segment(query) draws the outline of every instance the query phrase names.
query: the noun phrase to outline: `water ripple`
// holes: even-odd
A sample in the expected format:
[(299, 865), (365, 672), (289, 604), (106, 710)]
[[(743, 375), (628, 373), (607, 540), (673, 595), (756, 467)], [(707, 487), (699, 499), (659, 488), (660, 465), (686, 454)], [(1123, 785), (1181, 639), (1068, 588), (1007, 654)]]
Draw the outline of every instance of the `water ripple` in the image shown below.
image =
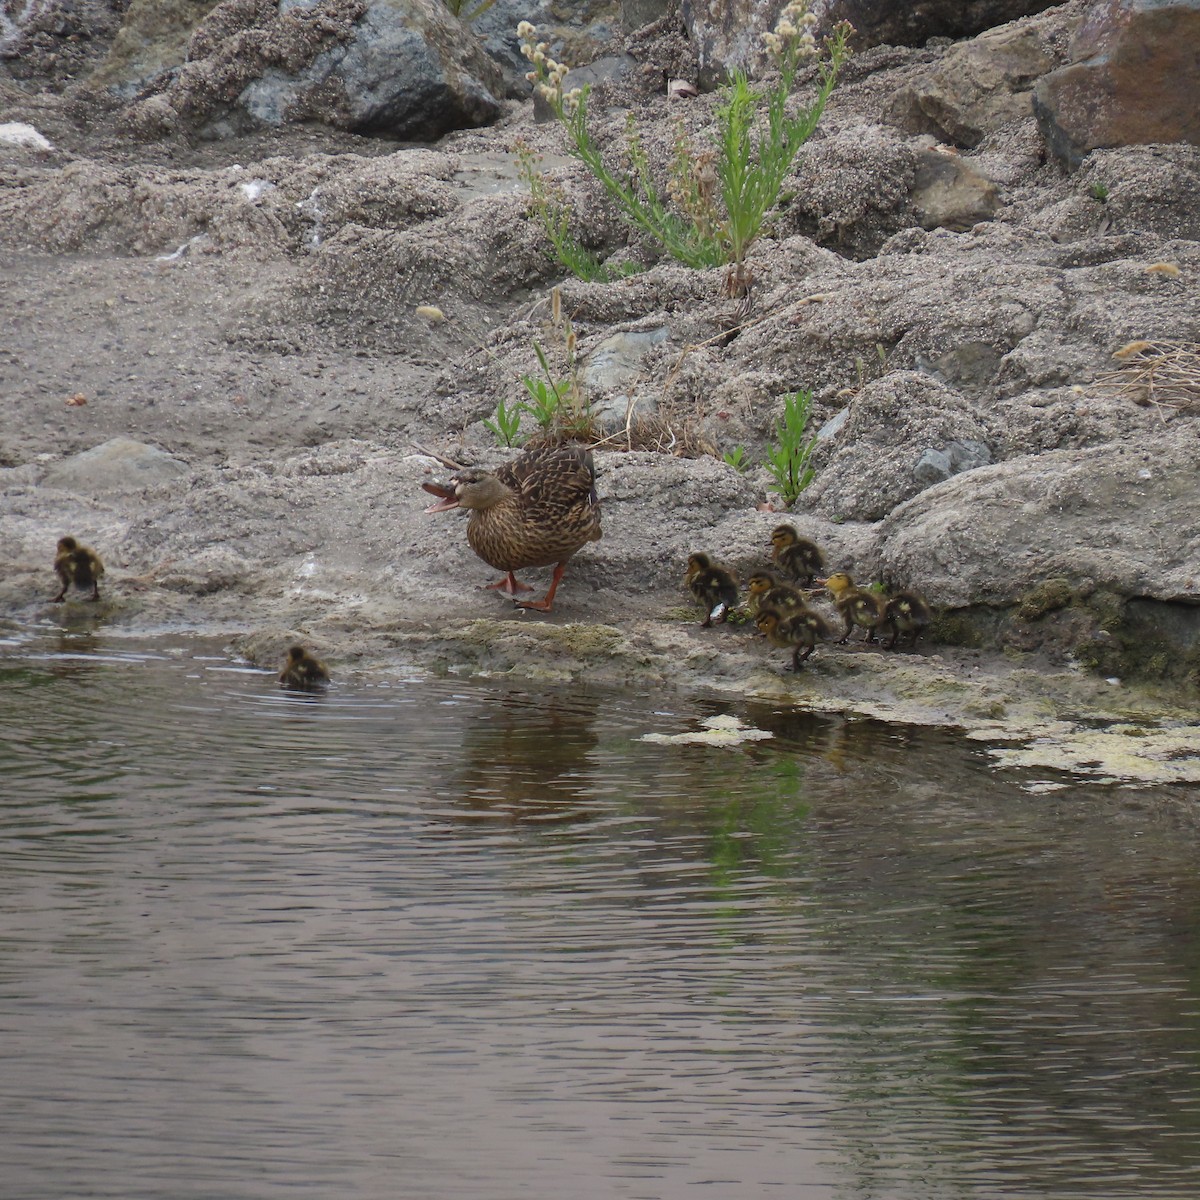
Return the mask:
[(145, 646), (44, 629), (7, 631), (0, 643), (0, 906), (1, 1133), (7, 1194), (29, 1200), (82, 1196), (213, 1200), (338, 1195), (489, 1200), (557, 1194), (594, 1198), (783, 1192), (810, 1200), (1065, 1197), (1174, 1199), (1200, 1194), (1200, 883), (1187, 793), (1161, 793), (1159, 801), (1076, 785), (1036, 798), (954, 738), (749, 705), (733, 714), (776, 737), (733, 749), (645, 744), (642, 734), (691, 730), (726, 704), (427, 680), (368, 687), (341, 681), (324, 696), (292, 696), (210, 645), (166, 640)]

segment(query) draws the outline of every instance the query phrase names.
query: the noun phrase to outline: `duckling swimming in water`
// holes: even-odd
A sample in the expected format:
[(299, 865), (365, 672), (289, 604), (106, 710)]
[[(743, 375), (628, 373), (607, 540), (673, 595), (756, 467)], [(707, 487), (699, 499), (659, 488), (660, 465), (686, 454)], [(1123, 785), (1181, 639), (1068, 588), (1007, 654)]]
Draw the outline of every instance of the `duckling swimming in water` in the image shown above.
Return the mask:
[(98, 587), (99, 578), (104, 575), (104, 566), (99, 556), (91, 549), (78, 543), (74, 537), (66, 536), (58, 540), (54, 568), (62, 584), (62, 589), (54, 599), (54, 603), (64, 602), (68, 591), (72, 584), (81, 589), (92, 588), (91, 600), (96, 601), (100, 599)]
[(791, 611), (784, 616), (775, 608), (763, 608), (756, 617), (756, 625), (774, 646), (793, 649), (792, 669), (798, 671), (803, 663), (812, 653), (817, 642), (831, 638), (834, 631), (825, 618), (810, 608)]
[(824, 568), (824, 557), (819, 547), (811, 540), (801, 537), (794, 526), (782, 523), (773, 530), (770, 538), (773, 549), (773, 559), (783, 572), (796, 582), (804, 581), (805, 586), (811, 585), (817, 573)]
[(779, 580), (770, 571), (757, 571), (747, 579), (747, 587), (750, 601), (755, 612), (768, 608), (778, 609), (781, 614), (807, 607), (807, 600), (798, 589)]
[(709, 628), (715, 619), (719, 624), (727, 620), (729, 608), (738, 602), (738, 579), (733, 571), (721, 564), (713, 562), (709, 555), (698, 552), (689, 555), (684, 581), (695, 598), (704, 605), (706, 616), (700, 627)]
[(914, 591), (899, 591), (887, 600), (883, 627), (891, 630), (891, 639), (884, 647), (890, 650), (895, 648), (901, 633), (910, 634), (909, 650), (915, 650), (917, 639), (933, 618), (928, 604), (920, 594)]
[(302, 645), (294, 645), (290, 648), (282, 671), (279, 677), (279, 682), (282, 687), (292, 690), (311, 691), (322, 688), (329, 680), (329, 674), (325, 664), (313, 656)]
[(856, 624), (866, 629), (865, 641), (872, 642), (876, 640), (876, 630), (881, 627), (886, 618), (886, 599), (881, 595), (856, 587), (850, 575), (843, 572), (838, 572), (819, 582), (824, 584), (845, 623), (844, 635), (839, 639), (838, 644), (846, 644), (853, 628)]

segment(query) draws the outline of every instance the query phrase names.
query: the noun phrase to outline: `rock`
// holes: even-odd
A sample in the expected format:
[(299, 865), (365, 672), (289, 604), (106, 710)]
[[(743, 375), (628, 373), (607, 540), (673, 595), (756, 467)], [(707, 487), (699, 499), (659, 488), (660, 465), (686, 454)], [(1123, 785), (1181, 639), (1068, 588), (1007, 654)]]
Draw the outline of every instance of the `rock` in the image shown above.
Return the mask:
[[(489, 123), (498, 117), (503, 84), (498, 67), (488, 57), (473, 34), (452, 16), (440, 0), (325, 0), (279, 8), (262, 0), (225, 0), (200, 21), (188, 44), (188, 59), (165, 84), (163, 94), (183, 125), (210, 139), (300, 121), (319, 122), (342, 130), (432, 142), (450, 130)], [(111, 91), (126, 96), (144, 83), (140, 66), (114, 58), (102, 78)]]
[(781, 7), (775, 0), (687, 0), (681, 0), (680, 13), (685, 27), (697, 53), (700, 81), (707, 87), (715, 86), (730, 71), (738, 69), (752, 71), (765, 61), (765, 51), (761, 35), (773, 29)]
[(1052, 5), (1056, 0), (813, 0), (812, 9), (824, 29), (841, 20), (849, 20), (856, 32), (854, 45), (860, 48), (884, 44), (919, 47), (932, 37), (964, 38), (1031, 14), (1039, 13)]
[(930, 148), (918, 154), (910, 199), (923, 228), (929, 229), (940, 227), (965, 231), (977, 223), (993, 218), (999, 203), (999, 188), (972, 165), (955, 154), (949, 154)]
[[(830, 442), (832, 453), (803, 497), (806, 506), (832, 518), (848, 520), (879, 520), (927, 486), (989, 455), (984, 443), (986, 428), (957, 393), (924, 375), (913, 372), (896, 372), (866, 386), (849, 404), (849, 415), (842, 430)], [(945, 475), (930, 467), (944, 459)]]
[[(597, 59), (583, 67), (571, 67), (566, 87), (596, 87), (607, 83), (628, 80), (637, 66), (636, 62), (630, 55), (608, 55)], [(534, 93), (534, 113), (538, 120), (544, 122), (556, 119), (549, 103), (540, 94)], [(526, 91), (521, 95), (527, 95), (530, 84), (526, 83)]]
[(53, 465), (46, 471), (43, 482), (46, 486), (85, 493), (134, 491), (170, 481), (188, 473), (188, 466), (159, 448), (124, 437), (117, 437)]
[[(895, 45), (921, 45), (934, 36), (965, 37), (1050, 7), (1054, 0), (923, 0), (813, 0), (811, 7), (822, 31), (828, 31), (836, 23), (847, 19), (856, 31), (852, 44), (857, 49), (888, 43)], [(752, 70), (764, 62), (761, 36), (773, 28), (783, 5), (765, 0), (682, 0), (680, 15), (697, 50), (703, 81), (712, 86), (724, 73), (736, 69)]]
[(187, 57), (188, 44), (197, 27), (218, 4), (215, 0), (132, 0), (108, 48), (108, 52), (89, 82), (127, 100), (131, 99), (163, 74), (178, 69)]
[(1059, 64), (1053, 46), (1060, 25), (1048, 18), (998, 28), (950, 49), (936, 66), (898, 89), (885, 111), (887, 118), (911, 133), (924, 133), (963, 147), (974, 147), (990, 132), (1031, 115), (1033, 87), (1038, 79)]
[(884, 569), (924, 589), (934, 604), (951, 607), (1016, 605), (1048, 579), (1065, 578), (1076, 591), (1103, 589), (1121, 596), (1200, 604), (1200, 511), (1194, 501), (1200, 448), (1194, 435), (1177, 440), (1161, 437), (1129, 445), (1113, 445), (1024, 456), (956, 477), (915, 497), (892, 512), (878, 529)]
[(633, 395), (638, 395), (637, 415), (644, 417), (656, 411), (656, 389), (642, 395), (634, 385), (643, 373), (643, 363), (648, 351), (668, 339), (669, 331), (664, 325), (642, 331), (623, 331), (606, 338), (589, 353), (581, 374), (586, 393), (591, 401), (591, 414), (604, 432), (612, 432), (625, 426), (629, 403)]
[(804, 145), (796, 156), (788, 186), (795, 194), (776, 225), (780, 235), (803, 233), (833, 244), (859, 258), (874, 254), (886, 238), (914, 221), (908, 199), (914, 183), (915, 163), (914, 147), (885, 126), (854, 123)]
[(1051, 652), (1111, 676), (1180, 679), (1200, 684), (1200, 572), (1200, 518), (1193, 496), (1200, 449), (1195, 437), (1160, 437), (1139, 442), (1025, 456), (951, 479), (899, 507), (878, 527), (878, 558), (886, 577), (920, 588), (943, 614), (936, 620), (932, 635), (947, 641)]
[(956, 474), (990, 464), (992, 460), (991, 452), (983, 442), (969, 441), (953, 441), (941, 448), (928, 448), (922, 454), (913, 470), (913, 476), (924, 488), (946, 480)]
[(1069, 166), (1078, 166), (1091, 149), (1125, 145), (1183, 142), (1200, 145), (1200, 106), (1197, 102), (1197, 88), (1200, 83), (1200, 0), (1107, 0), (1096, 7), (1071, 41), (1071, 63), (1041, 78), (1035, 90), (1034, 103), (1038, 124), (1052, 153)]
[[(508, 95), (522, 100), (529, 97), (531, 86), (524, 76), (531, 66), (521, 53), (515, 30), (520, 21), (527, 20), (538, 28), (538, 40), (546, 41), (555, 60), (566, 64), (573, 70), (567, 87), (576, 85), (576, 71), (611, 53), (615, 37), (623, 23), (620, 0), (497, 0), (470, 23), (470, 27), (481, 40), (486, 51), (499, 66), (505, 78)], [(471, 0), (464, 0), (463, 12), (470, 12)], [(647, 0), (661, 8), (664, 0)]]

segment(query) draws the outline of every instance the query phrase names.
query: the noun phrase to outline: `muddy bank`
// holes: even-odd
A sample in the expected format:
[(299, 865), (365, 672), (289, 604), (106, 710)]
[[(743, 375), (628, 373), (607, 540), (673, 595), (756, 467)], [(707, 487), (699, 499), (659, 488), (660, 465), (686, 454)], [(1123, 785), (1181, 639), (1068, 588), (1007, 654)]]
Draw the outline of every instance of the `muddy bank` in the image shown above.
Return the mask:
[[(0, 371), (1, 614), (13, 622), (99, 623), (118, 632), (194, 629), (227, 633), (253, 661), (271, 665), (291, 638), (313, 643), (342, 676), (412, 667), (713, 689), (904, 721), (955, 725), (991, 739), (1049, 737), (1071, 762), (1115, 762), (1114, 750), (1071, 740), (1097, 721), (1129, 727), (1147, 778), (1187, 777), (1200, 753), (1195, 724), (1200, 632), (1200, 402), (1146, 391), (1139, 361), (1200, 342), (1199, 150), (1184, 144), (1096, 150), (1072, 173), (1047, 156), (1029, 101), (1032, 77), (1056, 67), (1084, 6), (1073, 2), (966, 42), (861, 53), (798, 163), (776, 222), (753, 251), (754, 306), (745, 314), (721, 296), (721, 271), (687, 271), (628, 238), (552, 124), (538, 123), (529, 100), (508, 100), (497, 123), (422, 147), (295, 125), (202, 142), (181, 129), (136, 127), (92, 96), (3, 84), (6, 118), (35, 124), (50, 144), (0, 140)], [(417, 445), (485, 465), (507, 457), (483, 421), (520, 397), (542, 346), (555, 370), (570, 370), (564, 325), (549, 320), (558, 285), (589, 403), (608, 431), (597, 452), (606, 534), (574, 559), (550, 617), (518, 614), (481, 587), (492, 575), (467, 549), (460, 518), (425, 516), (421, 482), (439, 469)], [(839, 569), (925, 592), (939, 616), (918, 655), (824, 646), (798, 678), (744, 629), (699, 630), (680, 582), (687, 553), (704, 548), (746, 573), (764, 564), (779, 499), (762, 464), (788, 392), (812, 389), (817, 478), (789, 515)], [(678, 37), (629, 37), (642, 66), (596, 92), (596, 137), (616, 154), (634, 101), (652, 161), (669, 162), (678, 125), (702, 140), (714, 122), (715, 93), (673, 103), (646, 83), (680, 48)], [(564, 280), (528, 207), (514, 159), (523, 142), (573, 201), (580, 237), (643, 271), (608, 284)], [(97, 547), (109, 563), (103, 603), (51, 607), (53, 545), (65, 532)], [(1146, 738), (1151, 725), (1185, 741)], [(741, 471), (722, 460), (742, 447)]]

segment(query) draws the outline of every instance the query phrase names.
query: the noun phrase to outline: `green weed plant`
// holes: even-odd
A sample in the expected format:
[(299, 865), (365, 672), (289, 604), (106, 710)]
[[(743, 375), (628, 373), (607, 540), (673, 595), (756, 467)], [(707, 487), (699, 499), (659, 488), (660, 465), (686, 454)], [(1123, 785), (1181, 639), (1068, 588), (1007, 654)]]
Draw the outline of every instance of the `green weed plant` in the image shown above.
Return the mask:
[(776, 426), (776, 442), (768, 447), (765, 465), (773, 479), (772, 490), (778, 492), (787, 507), (791, 507), (815, 477), (815, 469), (809, 464), (817, 442), (816, 436), (806, 437), (807, 427), (812, 408), (813, 394), (811, 390), (800, 390), (785, 396), (783, 417)]
[[(812, 30), (817, 18), (807, 12), (807, 0), (790, 0), (774, 30), (763, 38), (780, 71), (776, 80), (764, 89), (753, 86), (745, 72), (736, 72), (723, 88), (711, 146), (697, 151), (679, 126), (666, 200), (660, 195), (632, 113), (627, 124), (625, 154), (629, 170), (619, 173), (609, 168), (588, 129), (589, 86), (564, 91), (563, 82), (570, 68), (549, 58), (547, 42), (536, 42), (537, 28), (524, 20), (517, 28), (522, 50), (534, 68), (526, 75), (566, 131), (569, 153), (584, 163), (627, 222), (651, 237), (674, 259), (694, 269), (728, 265), (725, 288), (729, 296), (747, 296), (752, 281), (745, 257), (762, 232), (798, 151), (816, 129), (849, 53), (847, 42), (852, 28), (843, 21), (825, 41), (826, 55), (820, 57)], [(816, 100), (789, 115), (789, 102), (800, 67), (819, 57)]]
[(456, 17), (468, 25), (491, 8), (497, 0), (481, 0), (476, 4), (472, 4), (467, 0), (444, 0), (446, 8)]

